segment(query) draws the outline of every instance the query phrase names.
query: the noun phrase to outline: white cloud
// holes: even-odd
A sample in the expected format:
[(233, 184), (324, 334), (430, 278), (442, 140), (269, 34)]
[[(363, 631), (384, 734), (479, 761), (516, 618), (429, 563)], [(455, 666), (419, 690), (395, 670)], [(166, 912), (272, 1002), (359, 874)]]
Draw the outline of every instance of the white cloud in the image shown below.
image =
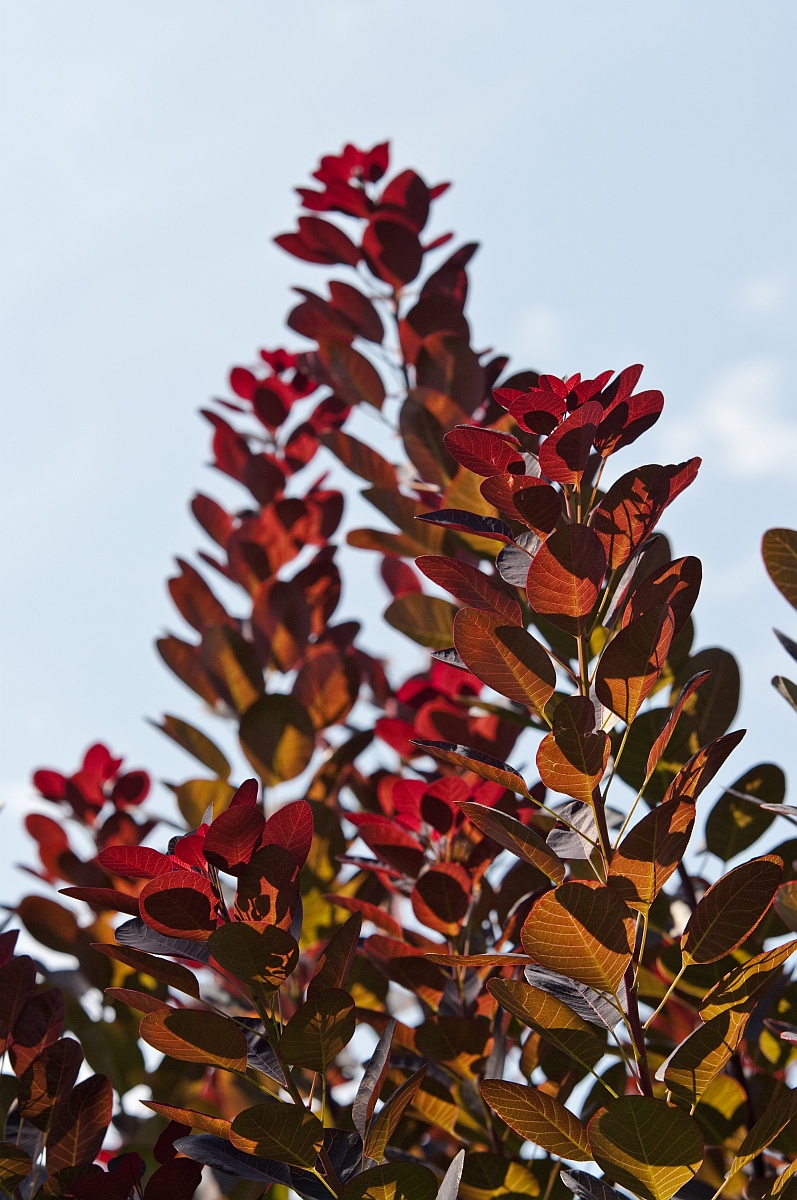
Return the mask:
[(797, 424), (783, 414), (781, 400), (786, 375), (779, 362), (771, 357), (742, 362), (728, 369), (715, 379), (699, 397), (690, 418), (671, 422), (669, 429), (662, 432), (668, 451), (677, 456), (702, 450), (708, 459), (734, 475), (748, 478), (760, 476), (781, 469), (792, 469), (797, 457)]
[(737, 301), (743, 312), (756, 316), (769, 316), (780, 310), (788, 301), (791, 290), (788, 281), (782, 276), (773, 274), (760, 276), (749, 280), (737, 292)]

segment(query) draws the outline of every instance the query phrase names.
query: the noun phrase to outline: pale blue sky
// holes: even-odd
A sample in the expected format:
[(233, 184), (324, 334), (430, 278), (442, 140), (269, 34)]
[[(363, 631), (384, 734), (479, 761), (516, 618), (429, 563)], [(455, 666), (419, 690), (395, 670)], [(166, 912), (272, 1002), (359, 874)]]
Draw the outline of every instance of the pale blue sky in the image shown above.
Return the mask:
[[(630, 452), (625, 464), (703, 454), (704, 472), (665, 520), (677, 551), (703, 557), (706, 583), (697, 612), (699, 644), (727, 644), (742, 660), (748, 744), (736, 752), (724, 782), (765, 757), (796, 773), (797, 718), (768, 686), (770, 675), (790, 665), (769, 631), (773, 623), (797, 635), (797, 618), (766, 580), (757, 550), (768, 525), (797, 525), (795, 367), (795, 73), (797, 10), (791, 0), (589, 0), (407, 0), (375, 4), (360, 0), (25, 0), (5, 0), (0, 37), (2, 134), (3, 648), (3, 861), (23, 853), (14, 829), (29, 770), (45, 763), (69, 769), (95, 737), (167, 778), (185, 776), (191, 763), (142, 720), (166, 710), (202, 720), (192, 697), (163, 670), (150, 645), (166, 624), (178, 628), (163, 586), (173, 556), (199, 544), (186, 504), (194, 489), (231, 493), (207, 468), (207, 429), (194, 410), (224, 388), (228, 367), (280, 342), (291, 283), (320, 283), (320, 273), (282, 255), (269, 239), (294, 223), (293, 185), (303, 183), (321, 153), (391, 137), (395, 162), (457, 185), (438, 206), (440, 227), (483, 243), (474, 265), (470, 314), (477, 342), (510, 352), (516, 365), (589, 373), (642, 360), (647, 387), (662, 387), (668, 403), (659, 426)], [(385, 603), (363, 556), (343, 600), (349, 616), (367, 594), (376, 614)], [(370, 623), (369, 641), (399, 657), (407, 646)]]

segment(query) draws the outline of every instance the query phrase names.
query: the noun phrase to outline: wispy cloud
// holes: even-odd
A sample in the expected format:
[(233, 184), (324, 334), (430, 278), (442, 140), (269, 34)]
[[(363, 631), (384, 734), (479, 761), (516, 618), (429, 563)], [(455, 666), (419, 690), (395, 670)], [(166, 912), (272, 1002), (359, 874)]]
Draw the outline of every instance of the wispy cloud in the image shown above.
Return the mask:
[(675, 456), (684, 456), (697, 450), (704, 453), (710, 462), (739, 477), (754, 478), (782, 468), (792, 469), (797, 458), (797, 423), (783, 414), (785, 373), (779, 361), (771, 357), (741, 362), (729, 368), (716, 378), (697, 399), (693, 412), (688, 418), (672, 421), (662, 433), (667, 452)]

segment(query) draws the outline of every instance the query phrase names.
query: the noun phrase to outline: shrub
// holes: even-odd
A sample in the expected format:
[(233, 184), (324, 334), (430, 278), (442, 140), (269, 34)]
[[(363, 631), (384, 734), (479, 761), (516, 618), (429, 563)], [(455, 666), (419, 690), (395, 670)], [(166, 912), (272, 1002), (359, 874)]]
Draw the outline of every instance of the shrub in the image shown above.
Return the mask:
[[(784, 807), (784, 775), (771, 763), (750, 768), (714, 802), (704, 827), (708, 851), (732, 868), (711, 883), (684, 864), (699, 801), (744, 734), (730, 731), (738, 706), (739, 670), (727, 650), (692, 650), (700, 561), (673, 555), (657, 526), (669, 504), (694, 480), (700, 460), (603, 475), (611, 456), (635, 442), (661, 415), (662, 393), (638, 389), (640, 366), (590, 379), (506, 371), (507, 360), (474, 352), (465, 311), (472, 244), (459, 249), (414, 283), (447, 236), (421, 243), (432, 203), (444, 192), (407, 170), (387, 180), (388, 147), (347, 148), (314, 173), (322, 189), (299, 189), (304, 215), (277, 243), (300, 260), (349, 269), (324, 298), (304, 289), (287, 322), (313, 349), (261, 351), (261, 366), (231, 371), (232, 399), (209, 411), (215, 466), (247, 489), (237, 513), (200, 494), (192, 512), (217, 547), (200, 561), (237, 588), (238, 608), (230, 614), (197, 568), (181, 560), (170, 594), (197, 641), (169, 634), (157, 644), (164, 662), (236, 736), (257, 777), (235, 784), (229, 759), (204, 731), (171, 714), (159, 726), (210, 773), (173, 787), (186, 831), (167, 840), (140, 811), (150, 780), (96, 745), (73, 776), (40, 770), (34, 780), (61, 818), (28, 817), (46, 880), (92, 917), (40, 895), (20, 901), (18, 918), (45, 947), (74, 956), (75, 970), (38, 972), (63, 986), (67, 1017), (103, 1090), (128, 1100), (113, 1119), (118, 1151), (107, 1172), (93, 1165), (94, 1143), (65, 1167), (49, 1145), (29, 1176), (12, 1137), (23, 1106), (10, 1105), (3, 1187), (27, 1195), (191, 1197), (204, 1164), (226, 1196), (255, 1197), (270, 1187), (314, 1200), (509, 1196), (611, 1200), (619, 1186), (644, 1200), (785, 1192), (797, 1157), (788, 1071), (797, 1034), (797, 993), (784, 974), (797, 929), (796, 841), (748, 857)], [(341, 584), (334, 540), (344, 496), (303, 472), (323, 447), (369, 486), (361, 495), (396, 528), (353, 530), (348, 544), (381, 556), (388, 624), (432, 651), (428, 668), (393, 688), (381, 661), (358, 646), (359, 624), (334, 620)], [(353, 411), (372, 411), (400, 437), (402, 462), (343, 429)], [(88, 862), (70, 847), (70, 822), (95, 840)], [(133, 1115), (131, 1092), (144, 1083), (155, 1118)], [(294, 779), (300, 798), (276, 804), (268, 790)], [(72, 1101), (45, 1083), (55, 1113)], [(164, 1058), (143, 1057), (136, 1035)], [(535, 754), (536, 776), (518, 764)]]

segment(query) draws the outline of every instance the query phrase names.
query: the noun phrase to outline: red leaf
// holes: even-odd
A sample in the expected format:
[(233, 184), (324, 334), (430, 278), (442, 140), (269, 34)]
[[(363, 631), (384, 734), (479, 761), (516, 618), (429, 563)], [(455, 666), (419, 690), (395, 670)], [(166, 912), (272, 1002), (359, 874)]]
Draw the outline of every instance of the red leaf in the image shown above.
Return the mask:
[(595, 449), (605, 458), (633, 442), (655, 423), (663, 410), (664, 398), (660, 391), (646, 391), (622, 401), (614, 403), (607, 414), (601, 422), (594, 440)]
[(144, 1200), (192, 1200), (202, 1179), (202, 1165), (189, 1158), (181, 1157), (164, 1163), (151, 1175), (144, 1190)]
[(234, 808), (229, 807), (213, 821), (205, 836), (203, 850), (206, 861), (219, 869), (237, 875), (240, 870), (249, 860), (253, 851), (260, 842), (265, 825), (265, 819), (258, 808), (247, 804), (240, 804)]
[(576, 524), (557, 529), (540, 548), (533, 559), (528, 574), (526, 588), (529, 602), (534, 610), (565, 631), (577, 634), (583, 631), (588, 617), (596, 603), (606, 567), (606, 556), (599, 537), (587, 526)]
[(237, 790), (233, 796), (227, 808), (231, 808), (241, 806), (256, 806), (258, 799), (258, 783), (256, 779), (251, 778), (244, 781)]
[(694, 692), (709, 676), (711, 672), (707, 670), (695, 675), (685, 684), (661, 732), (652, 746), (648, 756), (646, 767), (646, 778), (651, 774), (663, 754), (670, 739), (686, 702)]
[(15, 1074), (20, 1077), (41, 1053), (59, 1039), (63, 1027), (65, 1012), (65, 1001), (63, 993), (57, 988), (50, 988), (32, 997), (23, 1007), (13, 1025), (9, 1057)]
[(386, 818), (370, 813), (352, 813), (347, 816), (357, 827), (360, 836), (366, 844), (380, 859), (404, 873), (414, 878), (424, 865), (425, 859), (424, 851), (417, 840)]
[(595, 400), (583, 405), (563, 421), (541, 446), (539, 455), (540, 469), (547, 478), (555, 482), (574, 485), (579, 483), (588, 461), (595, 435), (604, 415), (602, 406)]
[(268, 820), (263, 830), (261, 841), (261, 847), (273, 844), (283, 847), (293, 856), (298, 868), (302, 868), (311, 848), (314, 830), (313, 816), (310, 804), (305, 799), (282, 805)]
[(60, 773), (53, 770), (42, 769), (36, 771), (33, 776), (33, 784), (44, 798), (53, 801), (59, 801), (65, 799), (66, 787), (66, 778)]
[(542, 538), (547, 537), (555, 528), (562, 515), (562, 494), (540, 479), (531, 479), (525, 487), (517, 489), (512, 496), (514, 508), (525, 524)]
[(71, 887), (60, 890), (59, 894), (87, 903), (96, 909), (121, 912), (135, 917), (139, 916), (138, 898), (111, 888), (89, 887)]
[(520, 392), (513, 389), (498, 389), (493, 393), (497, 400), (508, 409), (511, 415), (518, 423), (521, 429), (537, 435), (550, 435), (555, 429), (567, 410), (564, 398), (546, 388), (532, 388), (528, 393)]
[(307, 261), (331, 265), (341, 263), (356, 266), (361, 256), (360, 251), (343, 231), (336, 225), (320, 218), (310, 217), (299, 217), (298, 222), (298, 233), (279, 235), (274, 239), (275, 243), (296, 257)]
[(526, 465), (521, 453), (518, 440), (510, 435), (487, 429), (477, 429), (471, 426), (458, 426), (444, 435), (444, 442), (449, 452), (465, 469), (482, 476), (502, 475), (513, 471), (518, 474), (524, 474)]
[(109, 1080), (101, 1075), (94, 1075), (78, 1084), (64, 1101), (55, 1108), (49, 1132), (47, 1147), (47, 1168), (51, 1175), (64, 1168), (83, 1163), (92, 1163), (99, 1151), (113, 1112), (113, 1091)]
[(471, 892), (471, 879), (464, 867), (457, 863), (444, 862), (436, 864), (419, 876), (412, 893), (411, 899), (414, 913), (423, 924), (450, 937), (458, 934), (462, 920), (467, 914)]
[(604, 546), (609, 566), (613, 570), (625, 563), (650, 534), (667, 506), (696, 477), (700, 462), (699, 457), (682, 464), (665, 466), (653, 465), (644, 466), (621, 477), (608, 491), (594, 513), (592, 527)]
[(370, 270), (396, 290), (415, 279), (420, 271), (423, 258), (423, 249), (412, 223), (399, 215), (389, 216), (377, 212), (371, 219), (363, 237), (362, 248)]
[(502, 618), (505, 623), (523, 625), (522, 611), (518, 602), (495, 585), (484, 573), (469, 565), (444, 556), (424, 555), (416, 559), (416, 564), (426, 577), (446, 590), (463, 604), (479, 611), (491, 613)]
[(595, 673), (595, 690), (599, 701), (627, 723), (633, 721), (641, 705), (653, 689), (663, 670), (674, 632), (674, 622), (671, 610), (665, 603), (638, 616), (617, 633), (604, 649)]
[(196, 872), (188, 870), (178, 871), (149, 880), (139, 895), (140, 915), (149, 927), (169, 937), (187, 938), (198, 941), (206, 941), (217, 926), (215, 913), (217, 900), (208, 880)]
[(148, 847), (122, 845), (108, 847), (98, 853), (98, 861), (102, 867), (114, 874), (127, 878), (152, 879), (178, 869), (173, 858)]
[(623, 627), (664, 603), (671, 609), (674, 621), (674, 637), (678, 635), (688, 619), (697, 600), (702, 578), (702, 566), (700, 560), (690, 555), (665, 565), (647, 576), (632, 594), (623, 616), (622, 623)]
[(400, 559), (393, 557), (383, 556), (380, 568), (381, 577), (395, 599), (407, 594), (423, 591), (421, 583), (411, 566)]

